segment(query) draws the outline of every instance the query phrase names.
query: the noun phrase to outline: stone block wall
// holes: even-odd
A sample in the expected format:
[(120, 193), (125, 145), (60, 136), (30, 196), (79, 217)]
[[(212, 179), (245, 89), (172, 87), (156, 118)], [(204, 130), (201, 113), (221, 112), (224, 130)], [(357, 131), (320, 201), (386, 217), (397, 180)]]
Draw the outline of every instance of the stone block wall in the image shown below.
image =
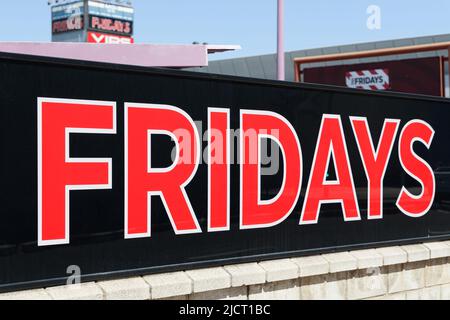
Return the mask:
[(15, 299), (19, 300), (38, 299), (132, 299), (137, 300), (160, 299), (195, 300), (223, 299), (246, 300), (268, 300), (351, 299), (409, 299), (413, 300), (424, 299), (450, 299), (450, 241), (442, 241), (429, 243), (325, 254), (305, 257), (229, 265), (218, 267), (151, 275), (122, 279), (84, 283), (76, 285), (53, 287), (0, 294), (0, 299)]

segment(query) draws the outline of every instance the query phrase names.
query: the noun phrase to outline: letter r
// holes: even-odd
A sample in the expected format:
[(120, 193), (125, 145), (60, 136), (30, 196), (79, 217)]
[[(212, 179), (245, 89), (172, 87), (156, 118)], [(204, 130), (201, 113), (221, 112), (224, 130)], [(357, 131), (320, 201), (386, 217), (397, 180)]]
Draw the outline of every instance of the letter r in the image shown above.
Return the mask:
[[(151, 196), (160, 196), (174, 230), (176, 234), (196, 233), (201, 231), (200, 227), (185, 190), (185, 187), (195, 175), (200, 159), (200, 144), (198, 131), (193, 121), (186, 112), (176, 107), (165, 105), (125, 103), (125, 238), (151, 237)], [(152, 135), (167, 135), (175, 142), (176, 149), (175, 160), (168, 168), (154, 168), (151, 164), (151, 141)]]

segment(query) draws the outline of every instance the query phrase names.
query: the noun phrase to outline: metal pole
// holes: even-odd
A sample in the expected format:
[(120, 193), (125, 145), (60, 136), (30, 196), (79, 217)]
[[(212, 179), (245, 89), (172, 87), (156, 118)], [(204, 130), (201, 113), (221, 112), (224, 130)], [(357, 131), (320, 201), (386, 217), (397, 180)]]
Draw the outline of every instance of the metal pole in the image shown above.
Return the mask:
[(284, 42), (284, 0), (278, 0), (278, 17), (277, 21), (278, 25), (277, 40), (277, 79), (281, 81), (285, 81), (285, 65)]

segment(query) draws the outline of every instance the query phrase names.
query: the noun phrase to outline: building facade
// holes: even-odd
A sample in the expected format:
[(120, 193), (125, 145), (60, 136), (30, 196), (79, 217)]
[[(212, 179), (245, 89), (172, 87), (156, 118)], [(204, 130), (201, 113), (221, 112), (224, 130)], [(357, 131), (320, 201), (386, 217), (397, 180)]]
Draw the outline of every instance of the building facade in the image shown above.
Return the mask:
[[(301, 57), (324, 55), (364, 51), (387, 48), (395, 48), (407, 46), (432, 44), (450, 41), (450, 34), (437, 35), (384, 41), (362, 43), (312, 49), (301, 50), (286, 52), (286, 81), (295, 81), (294, 66), (293, 59)], [(230, 59), (213, 61), (209, 63), (208, 67), (196, 68), (189, 69), (194, 71), (219, 74), (276, 80), (277, 76), (277, 69), (276, 54), (265, 55)], [(364, 64), (376, 63), (383, 61), (396, 61), (410, 59), (437, 57), (441, 56), (447, 59), (449, 54), (447, 50), (438, 51), (434, 51), (379, 57), (355, 59), (338, 61), (313, 63), (303, 65), (303, 69), (322, 67), (326, 67), (343, 65)], [(449, 84), (447, 79), (445, 85), (445, 96), (449, 97)], [(448, 62), (445, 65), (445, 78), (448, 79)]]

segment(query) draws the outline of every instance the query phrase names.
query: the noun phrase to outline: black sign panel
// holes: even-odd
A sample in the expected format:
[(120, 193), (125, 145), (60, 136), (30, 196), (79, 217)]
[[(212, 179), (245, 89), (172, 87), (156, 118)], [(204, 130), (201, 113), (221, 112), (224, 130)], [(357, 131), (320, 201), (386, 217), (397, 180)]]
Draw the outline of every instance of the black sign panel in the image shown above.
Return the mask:
[[(66, 283), (68, 266), (79, 266), (83, 281), (125, 275), (180, 270), (197, 267), (387, 245), (450, 238), (450, 147), (450, 130), (446, 119), (450, 119), (450, 104), (446, 99), (388, 93), (376, 93), (314, 85), (286, 83), (183, 72), (30, 57), (2, 54), (0, 60), (0, 284), (3, 290), (21, 287), (35, 287)], [(225, 165), (211, 161), (219, 151), (225, 152)], [(226, 132), (225, 141), (213, 137), (213, 131)], [(214, 153), (208, 146), (213, 140), (230, 142), (217, 144)], [(230, 131), (242, 129), (239, 140)], [(269, 140), (273, 142), (266, 149), (260, 146)], [(256, 140), (245, 135), (256, 131)], [(261, 161), (266, 150), (270, 160)], [(254, 164), (246, 158), (256, 157)]]
[(104, 32), (108, 32), (110, 33), (124, 35), (133, 35), (133, 22), (131, 21), (122, 20), (113, 18), (90, 15), (89, 18), (89, 28), (92, 30), (96, 30)]

